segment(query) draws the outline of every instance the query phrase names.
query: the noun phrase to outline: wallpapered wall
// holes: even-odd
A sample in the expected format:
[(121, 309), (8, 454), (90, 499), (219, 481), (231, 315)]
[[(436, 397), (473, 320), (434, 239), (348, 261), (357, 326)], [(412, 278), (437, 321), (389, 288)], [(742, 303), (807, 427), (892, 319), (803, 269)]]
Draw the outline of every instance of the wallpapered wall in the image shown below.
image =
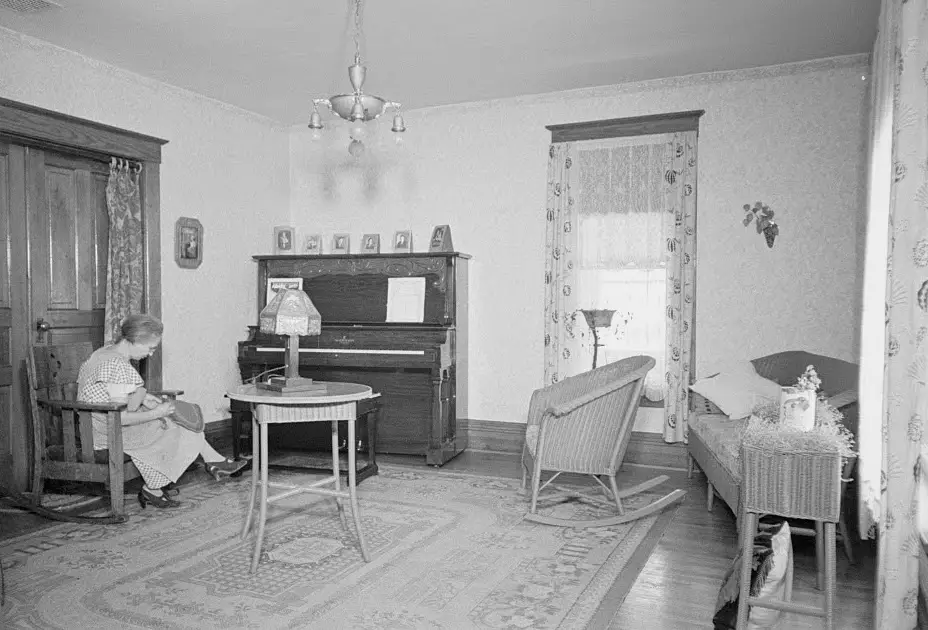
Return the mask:
[[(166, 139), (162, 159), (161, 178), (163, 317), (166, 328), (163, 347), (165, 386), (185, 389), (185, 399), (200, 403), (208, 421), (228, 416), (228, 401), (222, 397), (228, 386), (241, 382), (236, 365), (237, 341), (245, 338), (246, 326), (256, 321), (255, 289), (256, 267), (250, 255), (264, 250), (271, 239), (272, 226), (288, 220), (288, 132), (269, 120), (184, 90), (159, 83), (28, 37), (0, 28), (0, 93), (2, 97)], [(174, 223), (179, 216), (196, 217), (204, 226), (204, 259), (198, 270), (179, 269), (174, 260)]]
[[(470, 391), (464, 415), (471, 419), (522, 422), (532, 390), (542, 385), (543, 319), (543, 250), (546, 164), (550, 135), (544, 125), (703, 109), (699, 136), (697, 325), (697, 374), (705, 374), (727, 360), (750, 358), (785, 349), (805, 349), (856, 362), (860, 291), (858, 275), (864, 194), (867, 55), (748, 70), (712, 74), (411, 111), (406, 114), (408, 130), (401, 146), (395, 146), (386, 127), (369, 141), (375, 147), (359, 165), (347, 157), (347, 130), (314, 141), (304, 127), (293, 128), (291, 139), (291, 219), (298, 230), (330, 234), (351, 232), (354, 252), (363, 232), (380, 233), (387, 248), (394, 230), (412, 228), (417, 252), (426, 249), (431, 226), (450, 223), (456, 249), (473, 255), (470, 290)], [(742, 227), (742, 204), (763, 200), (775, 211), (781, 234), (772, 250), (752, 228)], [(646, 410), (639, 417), (639, 430), (656, 427)]]

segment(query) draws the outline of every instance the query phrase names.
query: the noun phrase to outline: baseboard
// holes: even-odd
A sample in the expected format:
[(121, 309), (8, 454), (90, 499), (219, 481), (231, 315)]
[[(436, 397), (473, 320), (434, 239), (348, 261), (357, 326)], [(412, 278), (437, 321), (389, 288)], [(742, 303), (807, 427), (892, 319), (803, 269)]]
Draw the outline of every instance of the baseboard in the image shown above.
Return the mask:
[[(468, 438), (468, 450), (507, 453), (521, 453), (524, 441), (525, 424), (521, 423), (466, 419), (462, 421), (458, 419), (459, 430), (465, 431)], [(686, 470), (687, 452), (684, 443), (666, 443), (659, 433), (632, 432), (626, 454), (624, 463), (682, 470)]]
[(204, 431), (207, 442), (214, 448), (221, 453), (227, 456), (231, 456), (232, 450), (232, 422), (231, 418), (223, 418), (218, 420), (205, 423)]
[[(518, 454), (522, 451), (526, 425), (522, 423), (493, 421), (472, 419), (458, 419), (457, 425), (458, 431), (467, 437), (467, 450)], [(628, 464), (685, 470), (687, 453), (685, 445), (681, 443), (666, 443), (660, 434), (634, 431), (631, 436), (624, 461)], [(230, 417), (206, 423), (205, 430), (206, 438), (213, 447), (225, 454), (231, 453), (232, 437), (232, 421)]]

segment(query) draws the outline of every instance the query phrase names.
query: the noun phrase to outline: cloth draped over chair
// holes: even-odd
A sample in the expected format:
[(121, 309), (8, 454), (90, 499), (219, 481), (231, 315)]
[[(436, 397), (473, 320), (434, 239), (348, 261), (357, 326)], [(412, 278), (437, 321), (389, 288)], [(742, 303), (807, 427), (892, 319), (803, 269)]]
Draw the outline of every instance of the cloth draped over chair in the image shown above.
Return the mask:
[(144, 283), (144, 266), (143, 229), (139, 183), (141, 166), (122, 159), (112, 158), (110, 165), (110, 172), (106, 190), (109, 225), (109, 235), (104, 340), (105, 344), (113, 343), (119, 338), (121, 321), (129, 314), (142, 312)]
[(917, 627), (919, 557), (922, 545), (919, 533), (919, 506), (920, 457), (928, 420), (928, 243), (928, 97), (925, 69), (928, 65), (928, 0), (884, 0), (872, 60), (872, 99), (867, 241), (862, 325), (860, 387), (861, 530), (866, 533), (875, 520), (878, 528), (878, 547), (875, 627), (904, 630)]
[[(665, 400), (664, 438), (670, 442), (686, 440), (686, 414), (693, 356), (691, 352), (695, 291), (696, 131), (685, 132), (551, 144), (549, 152), (546, 222), (545, 312), (545, 383), (549, 384), (589, 369), (594, 340), (579, 309), (602, 308), (617, 310), (613, 323), (616, 333), (635, 335), (658, 360), (658, 367), (648, 375), (644, 393), (652, 400)], [(636, 270), (637, 291), (609, 290), (613, 304), (597, 289), (614, 280), (616, 271)], [(664, 287), (660, 296), (646, 290), (653, 284)], [(662, 334), (658, 342), (656, 351), (653, 336)]]

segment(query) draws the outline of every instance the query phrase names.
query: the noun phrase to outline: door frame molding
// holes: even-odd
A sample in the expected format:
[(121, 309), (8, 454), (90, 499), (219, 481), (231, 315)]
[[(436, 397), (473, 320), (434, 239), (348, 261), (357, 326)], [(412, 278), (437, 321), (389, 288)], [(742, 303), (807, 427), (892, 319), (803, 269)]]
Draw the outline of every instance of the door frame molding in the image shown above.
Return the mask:
[[(138, 162), (143, 166), (140, 175), (140, 197), (143, 219), (144, 274), (143, 301), (146, 312), (160, 319), (162, 314), (161, 291), (160, 198), (160, 177), (161, 147), (168, 142), (162, 139), (79, 118), (0, 97), (0, 138), (14, 143), (109, 161), (112, 156)], [(145, 362), (146, 381), (151, 389), (162, 388), (162, 354), (158, 352)]]

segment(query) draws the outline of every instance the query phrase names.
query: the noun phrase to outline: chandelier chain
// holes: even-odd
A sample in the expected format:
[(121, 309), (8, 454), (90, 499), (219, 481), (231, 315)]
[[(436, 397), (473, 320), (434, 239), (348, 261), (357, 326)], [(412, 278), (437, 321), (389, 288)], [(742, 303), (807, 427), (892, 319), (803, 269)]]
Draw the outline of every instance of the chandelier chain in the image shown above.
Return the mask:
[(361, 56), (360, 53), (360, 43), (362, 28), (363, 0), (354, 0), (355, 7), (354, 18), (354, 40), (356, 52), (355, 57), (356, 63), (360, 63)]

